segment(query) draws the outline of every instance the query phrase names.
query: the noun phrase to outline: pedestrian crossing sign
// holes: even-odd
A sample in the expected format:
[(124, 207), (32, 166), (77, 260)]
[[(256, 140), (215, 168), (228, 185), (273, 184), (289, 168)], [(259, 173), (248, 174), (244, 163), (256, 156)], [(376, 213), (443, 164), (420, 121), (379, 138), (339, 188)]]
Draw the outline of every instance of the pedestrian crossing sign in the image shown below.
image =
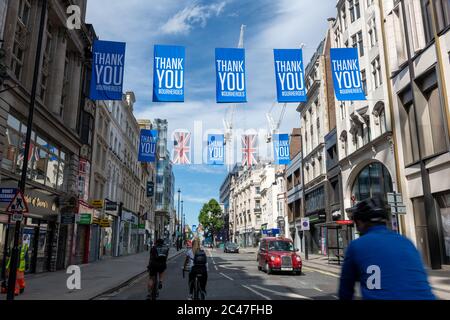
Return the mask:
[(27, 203), (23, 194), (19, 189), (16, 194), (8, 206), (6, 210), (7, 213), (21, 213), (21, 214), (25, 213), (29, 213), (28, 207)]

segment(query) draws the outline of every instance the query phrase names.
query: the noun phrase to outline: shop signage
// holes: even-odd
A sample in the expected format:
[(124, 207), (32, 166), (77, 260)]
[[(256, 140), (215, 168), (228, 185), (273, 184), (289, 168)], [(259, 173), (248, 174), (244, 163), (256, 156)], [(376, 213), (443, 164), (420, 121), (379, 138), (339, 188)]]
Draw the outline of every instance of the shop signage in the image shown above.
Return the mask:
[(114, 202), (107, 199), (105, 199), (105, 211), (117, 211), (118, 207), (118, 206), (117, 202)]
[(75, 214), (73, 213), (62, 213), (61, 216), (61, 224), (66, 225), (70, 225), (75, 223)]
[(79, 219), (78, 224), (85, 225), (90, 225), (92, 222), (92, 215), (90, 214), (82, 213), (79, 215)]
[(139, 224), (138, 228), (139, 226), (139, 229), (145, 229), (145, 224)]
[(302, 218), (301, 221), (301, 230), (305, 231), (309, 231), (310, 229), (310, 219), (308, 218)]
[(353, 223), (353, 221), (351, 220), (338, 220), (337, 219), (336, 224), (341, 225), (352, 225)]
[(99, 225), (103, 228), (110, 228), (112, 224), (110, 220), (108, 219), (101, 219), (99, 223)]
[(103, 200), (93, 200), (91, 204), (92, 206), (93, 207), (97, 209), (102, 209), (103, 207)]
[(100, 225), (100, 219), (96, 217), (93, 217), (92, 220), (92, 224), (99, 225)]
[(18, 189), (16, 188), (0, 188), (0, 202), (5, 203), (10, 203), (16, 194)]

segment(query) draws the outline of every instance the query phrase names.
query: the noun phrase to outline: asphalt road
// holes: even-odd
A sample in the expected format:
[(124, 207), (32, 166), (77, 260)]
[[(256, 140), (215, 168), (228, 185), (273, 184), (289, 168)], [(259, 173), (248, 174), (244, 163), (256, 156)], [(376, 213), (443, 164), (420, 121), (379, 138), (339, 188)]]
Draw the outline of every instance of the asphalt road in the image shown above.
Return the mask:
[[(337, 276), (305, 268), (302, 275), (298, 276), (287, 274), (275, 274), (269, 275), (257, 269), (256, 252), (250, 252), (235, 254), (225, 254), (221, 249), (208, 250), (208, 273), (207, 300), (286, 300), (291, 299), (336, 300), (338, 281)], [(181, 255), (169, 261), (165, 276), (163, 288), (160, 292), (159, 300), (187, 300), (188, 294), (187, 274), (184, 280), (182, 276), (182, 267), (185, 255)], [(100, 297), (103, 300), (145, 300), (147, 295), (147, 287), (148, 275), (136, 279), (127, 286), (116, 292)]]

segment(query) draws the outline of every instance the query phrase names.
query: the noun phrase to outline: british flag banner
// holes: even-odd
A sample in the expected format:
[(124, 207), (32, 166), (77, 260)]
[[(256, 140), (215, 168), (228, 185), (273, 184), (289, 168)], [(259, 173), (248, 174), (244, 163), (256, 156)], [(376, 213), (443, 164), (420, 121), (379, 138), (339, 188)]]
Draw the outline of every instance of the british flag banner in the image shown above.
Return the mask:
[(242, 138), (242, 164), (245, 168), (245, 166), (250, 167), (256, 164), (257, 164), (257, 135), (255, 134), (251, 134), (249, 135), (243, 135)]
[(173, 152), (172, 160), (173, 164), (178, 165), (186, 165), (191, 164), (191, 133), (186, 131), (175, 131), (173, 134), (174, 145)]

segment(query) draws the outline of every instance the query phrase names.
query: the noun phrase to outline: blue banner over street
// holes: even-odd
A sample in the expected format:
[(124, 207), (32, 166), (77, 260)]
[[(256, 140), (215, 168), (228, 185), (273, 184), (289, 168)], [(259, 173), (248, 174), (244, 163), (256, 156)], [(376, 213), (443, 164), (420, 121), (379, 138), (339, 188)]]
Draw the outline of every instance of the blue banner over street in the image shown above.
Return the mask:
[(336, 97), (338, 101), (357, 101), (366, 100), (361, 77), (358, 55), (358, 48), (332, 48), (330, 50), (333, 78)]
[(277, 88), (277, 99), (279, 103), (296, 102), (304, 102), (307, 100), (307, 96), (304, 79), (304, 74), (303, 55), (301, 49), (274, 49), (274, 54), (275, 72)]
[(156, 152), (158, 136), (158, 130), (146, 130), (141, 130), (140, 139), (139, 150), (138, 161), (143, 163), (154, 162), (156, 161)]
[(208, 147), (207, 164), (210, 165), (224, 165), (224, 135), (217, 134), (215, 135), (208, 135)]
[(227, 48), (216, 48), (215, 52), (216, 72), (216, 99), (217, 103), (243, 103), (247, 102), (246, 87), (245, 64), (245, 49)]
[(95, 40), (93, 46), (93, 62), (90, 92), (90, 98), (93, 100), (122, 100), (125, 54), (126, 43), (116, 42)]
[(287, 134), (274, 134), (273, 136), (274, 154), (274, 160), (275, 164), (286, 165), (290, 164), (290, 154), (289, 135)]
[(153, 102), (184, 102), (184, 80), (185, 58), (185, 48), (181, 46), (154, 45), (154, 68), (153, 91)]

